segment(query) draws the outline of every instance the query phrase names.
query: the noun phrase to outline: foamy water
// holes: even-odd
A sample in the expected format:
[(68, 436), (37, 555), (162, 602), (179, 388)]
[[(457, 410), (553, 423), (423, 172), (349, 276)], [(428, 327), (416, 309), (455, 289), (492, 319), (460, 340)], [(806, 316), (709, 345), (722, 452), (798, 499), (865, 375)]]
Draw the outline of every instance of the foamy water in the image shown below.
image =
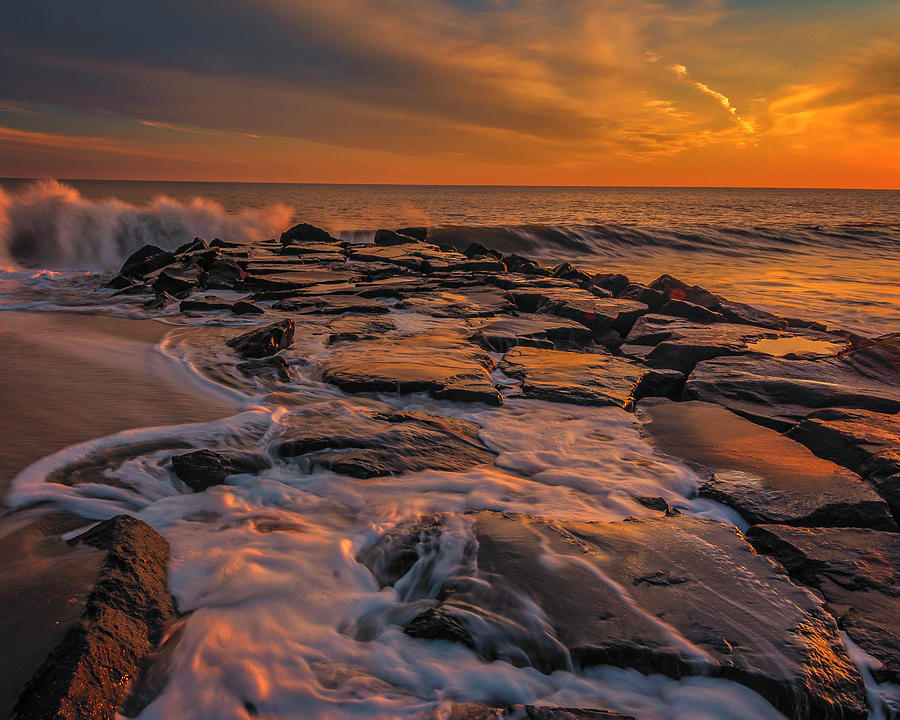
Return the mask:
[[(766, 700), (739, 684), (712, 678), (673, 679), (609, 667), (545, 674), (504, 662), (485, 663), (463, 646), (412, 639), (401, 630), (454, 568), (471, 532), (464, 519), (448, 534), (422, 593), (404, 595), (404, 584), (382, 590), (355, 555), (396, 523), (421, 514), (487, 509), (531, 513), (559, 520), (613, 520), (654, 514), (633, 497), (658, 495), (686, 513), (744, 526), (734, 511), (695, 496), (701, 478), (686, 465), (658, 453), (643, 436), (634, 416), (619, 410), (510, 399), (500, 408), (432, 400), (425, 395), (352, 397), (318, 380), (317, 367), (329, 352), (326, 320), (304, 319), (302, 336), (285, 356), (292, 367), (292, 383), (273, 389), (241, 375), (222, 342), (249, 320), (183, 318), (173, 309), (165, 319), (173, 327), (155, 351), (177, 364), (181, 378), (239, 408), (232, 417), (210, 423), (135, 429), (76, 445), (37, 461), (19, 474), (5, 502), (15, 508), (42, 502), (94, 521), (125, 512), (146, 520), (171, 542), (170, 587), (185, 617), (177, 628), (165, 686), (140, 713), (141, 718), (356, 718), (413, 718), (456, 701), (602, 707), (648, 719), (750, 720), (782, 717)], [(574, 189), (566, 198), (569, 216), (549, 230), (531, 226), (563, 211), (559, 200), (521, 209), (516, 228), (481, 233), (524, 253), (622, 269), (645, 281), (662, 269), (705, 284), (738, 299), (770, 299), (769, 307), (793, 307), (801, 315), (836, 322), (900, 318), (900, 301), (889, 291), (862, 296), (900, 273), (890, 262), (898, 234), (896, 203), (878, 227), (822, 250), (810, 239), (799, 252), (768, 236), (729, 244), (736, 208), (706, 209), (729, 221), (705, 236), (720, 236), (720, 247), (680, 237), (677, 245), (660, 225), (634, 232), (586, 230), (585, 208), (577, 218), (573, 209), (598, 194)], [(100, 287), (107, 270), (145, 241), (172, 248), (196, 235), (243, 240), (277, 235), (303, 209), (278, 192), (251, 188), (251, 202), (236, 203), (242, 189), (219, 190), (219, 197), (155, 199), (132, 187), (120, 200), (103, 200), (56, 183), (1, 195), (3, 247), (10, 267), (0, 280), (0, 300), (5, 308), (64, 309), (138, 317), (146, 314), (138, 299), (118, 298)], [(272, 445), (290, 414), (324, 412), (348, 419), (371, 412), (373, 403), (450, 415), (479, 423), (481, 440), (497, 454), (495, 462), (458, 473), (428, 471), (360, 481), (277, 456)], [(255, 475), (238, 475), (202, 493), (190, 493), (170, 470), (167, 441), (260, 454), (270, 466)], [(501, 209), (479, 217), (477, 202), (464, 212), (435, 210), (449, 189), (433, 191), (428, 209), (397, 202), (395, 227), (415, 222), (444, 225), (500, 225), (522, 189), (466, 191), (486, 208), (493, 197)], [(107, 481), (68, 486), (46, 481), (55, 471), (103, 451), (152, 441), (156, 448), (107, 471)], [(337, 232), (372, 231), (358, 209), (333, 212), (357, 192), (327, 189), (303, 201), (331, 217), (304, 216)], [(458, 323), (394, 309), (389, 316), (402, 333), (448, 330)], [(844, 253), (870, 268), (875, 253), (885, 276), (866, 275), (842, 259)], [(361, 203), (373, 208), (396, 191), (367, 188)], [(480, 238), (476, 231), (444, 228), (448, 242)], [(879, 696), (897, 689), (874, 684), (868, 677), (877, 719)], [(681, 200), (648, 194), (639, 201), (679, 207)], [(844, 296), (822, 301), (825, 286), (839, 289)], [(799, 278), (786, 273), (791, 261), (807, 268)], [(648, 210), (632, 199), (632, 223)], [(669, 220), (690, 224), (685, 210)], [(867, 251), (864, 233), (879, 236)], [(820, 255), (818, 269), (802, 260)], [(497, 371), (498, 385), (515, 384)]]

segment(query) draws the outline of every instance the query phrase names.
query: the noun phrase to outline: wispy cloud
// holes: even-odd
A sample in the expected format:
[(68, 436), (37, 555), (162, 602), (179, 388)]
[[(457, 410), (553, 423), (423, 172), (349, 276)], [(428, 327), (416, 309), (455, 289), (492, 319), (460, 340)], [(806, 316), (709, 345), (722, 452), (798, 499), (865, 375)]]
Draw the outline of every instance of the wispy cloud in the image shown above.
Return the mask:
[(754, 133), (755, 129), (752, 123), (743, 119), (738, 113), (737, 109), (724, 94), (693, 78), (685, 66), (681, 64), (674, 64), (670, 66), (678, 78), (684, 79), (701, 92), (717, 100), (721, 106), (731, 114), (740, 126), (744, 128), (748, 133)]

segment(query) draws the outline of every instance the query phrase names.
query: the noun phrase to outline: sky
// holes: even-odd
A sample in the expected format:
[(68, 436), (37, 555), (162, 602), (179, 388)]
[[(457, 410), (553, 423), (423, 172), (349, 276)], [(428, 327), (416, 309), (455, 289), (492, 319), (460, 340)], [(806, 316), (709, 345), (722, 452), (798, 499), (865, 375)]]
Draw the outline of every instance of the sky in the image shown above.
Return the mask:
[(81, 0), (5, 0), (0, 8), (0, 176), (123, 179), (452, 184), (843, 187), (900, 188), (900, 0), (191, 0)]

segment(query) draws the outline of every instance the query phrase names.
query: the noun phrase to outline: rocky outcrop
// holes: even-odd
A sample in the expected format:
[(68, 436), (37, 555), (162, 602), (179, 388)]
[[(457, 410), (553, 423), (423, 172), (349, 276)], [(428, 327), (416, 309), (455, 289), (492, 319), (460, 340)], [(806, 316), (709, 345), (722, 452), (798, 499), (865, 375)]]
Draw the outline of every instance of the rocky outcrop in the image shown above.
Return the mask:
[(175, 617), (175, 604), (167, 589), (166, 569), (169, 553), (168, 543), (144, 522), (127, 515), (119, 515), (98, 525), (73, 540), (73, 544), (85, 544), (104, 551), (105, 556), (79, 621), (70, 627), (63, 638), (25, 687), (13, 712), (15, 720), (81, 720), (85, 718), (113, 720), (137, 677), (143, 660), (160, 641), (165, 627)]
[[(812, 593), (793, 584), (779, 566), (758, 554), (731, 526), (682, 515), (607, 523), (550, 522), (530, 516), (480, 512), (467, 516), (430, 516), (389, 532), (359, 556), (383, 585), (403, 576), (402, 600), (423, 603), (426, 599), (464, 628), (485, 660), (502, 659), (517, 665), (533, 665), (542, 671), (608, 664), (676, 677), (703, 674), (727, 678), (752, 688), (788, 716), (802, 720), (821, 718), (866, 718), (864, 683), (844, 650), (835, 622)], [(460, 566), (447, 568), (442, 542), (445, 533)], [(460, 532), (470, 533), (462, 555)]]
[(647, 306), (636, 301), (611, 298), (601, 298), (585, 290), (574, 286), (566, 288), (559, 287), (537, 288), (530, 290), (516, 290), (510, 291), (509, 297), (522, 311), (532, 313), (541, 313), (563, 317), (579, 322), (598, 334), (611, 329), (627, 333), (638, 317), (648, 311)]
[(816, 590), (824, 599), (828, 610), (853, 641), (882, 664), (873, 671), (878, 682), (900, 683), (900, 625), (896, 622), (900, 614), (900, 535), (861, 529), (814, 528), (805, 529), (774, 525), (760, 525), (749, 529), (747, 537), (759, 552), (773, 556), (789, 571), (792, 578)]
[(288, 347), (293, 344), (295, 327), (292, 320), (287, 319), (248, 332), (227, 340), (226, 344), (235, 350), (238, 355), (245, 358), (259, 358), (273, 355), (280, 350)]
[(705, 474), (707, 479), (699, 492), (734, 508), (751, 523), (778, 523), (807, 526), (846, 526), (896, 530), (896, 525), (884, 500), (855, 473), (812, 454), (806, 447), (770, 429), (753, 423), (719, 406), (695, 401), (678, 403), (649, 399), (640, 405), (640, 416), (651, 439), (662, 451), (691, 463)]

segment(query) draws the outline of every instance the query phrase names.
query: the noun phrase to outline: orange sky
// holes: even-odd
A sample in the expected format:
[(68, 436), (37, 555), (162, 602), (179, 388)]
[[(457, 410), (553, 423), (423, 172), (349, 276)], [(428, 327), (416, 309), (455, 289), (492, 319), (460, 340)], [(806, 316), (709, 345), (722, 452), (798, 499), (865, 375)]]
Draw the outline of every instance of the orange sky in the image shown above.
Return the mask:
[(77, 5), (56, 0), (45, 4), (19, 3), (5, 10), (0, 39), (0, 176), (34, 177), (480, 184), (646, 185), (728, 185), (802, 187), (900, 187), (900, 3), (893, 1), (643, 0), (421, 0), (415, 4), (375, 0), (201, 2), (190, 8), (143, 0), (125, 6), (102, 0)]

